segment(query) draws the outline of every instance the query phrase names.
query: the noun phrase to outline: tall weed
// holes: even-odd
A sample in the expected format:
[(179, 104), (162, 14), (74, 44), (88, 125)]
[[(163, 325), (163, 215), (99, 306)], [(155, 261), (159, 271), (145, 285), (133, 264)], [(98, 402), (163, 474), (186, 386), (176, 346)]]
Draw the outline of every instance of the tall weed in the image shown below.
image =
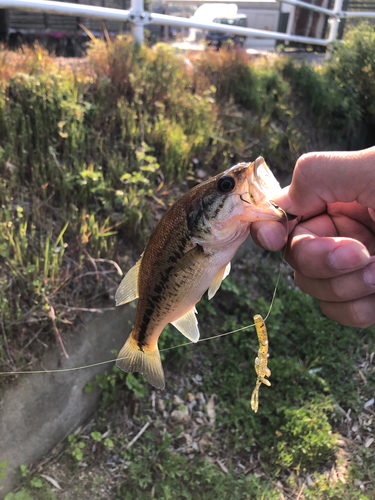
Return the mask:
[(354, 103), (359, 109), (361, 114), (360, 119), (370, 123), (375, 123), (375, 35), (374, 27), (365, 23), (363, 23), (358, 26), (348, 30), (345, 35), (344, 42), (336, 46), (332, 57), (329, 64), (325, 67), (325, 72), (330, 81), (340, 86), (343, 98)]
[[(102, 121), (102, 125), (109, 137), (115, 137), (121, 132), (121, 140), (134, 149), (143, 141), (154, 148), (162, 171), (168, 179), (177, 178), (180, 182), (185, 177), (195, 155), (200, 154), (217, 131), (213, 101), (207, 91), (203, 97), (191, 95), (190, 75), (183, 59), (175, 55), (168, 46), (161, 44), (153, 50), (133, 45), (128, 37), (120, 37), (112, 44), (106, 44), (102, 41), (93, 41), (88, 56), (93, 66), (97, 68), (96, 80), (93, 86), (105, 87), (104, 95), (111, 96), (109, 106), (107, 98), (100, 97), (99, 102), (95, 102), (97, 107), (96, 118)], [(99, 95), (95, 91), (94, 98)]]

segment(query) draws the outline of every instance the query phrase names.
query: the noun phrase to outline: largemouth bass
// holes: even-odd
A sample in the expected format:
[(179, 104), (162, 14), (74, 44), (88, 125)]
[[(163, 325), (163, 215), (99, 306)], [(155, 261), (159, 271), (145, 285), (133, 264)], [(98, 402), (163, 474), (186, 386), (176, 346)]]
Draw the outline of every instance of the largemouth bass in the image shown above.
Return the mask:
[(248, 236), (251, 222), (262, 220), (285, 220), (284, 213), (269, 200), (281, 189), (262, 157), (251, 163), (241, 163), (198, 185), (185, 194), (168, 210), (155, 227), (140, 259), (127, 273), (116, 292), (116, 305), (121, 305), (139, 298), (134, 328), (117, 357), (117, 366), (127, 372), (140, 372), (154, 387), (162, 389), (166, 386), (157, 343), (160, 335), (167, 324), (171, 323), (192, 342), (198, 342), (199, 332), (195, 306), (207, 289), (209, 300), (213, 297), (230, 270), (230, 262), (240, 246)]

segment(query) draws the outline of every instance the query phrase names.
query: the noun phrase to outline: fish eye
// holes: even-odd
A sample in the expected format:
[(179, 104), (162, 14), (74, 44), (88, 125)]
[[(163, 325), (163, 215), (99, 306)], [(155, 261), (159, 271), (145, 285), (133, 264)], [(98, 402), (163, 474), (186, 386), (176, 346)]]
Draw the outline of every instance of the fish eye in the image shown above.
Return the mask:
[(227, 193), (231, 192), (234, 188), (236, 184), (234, 178), (230, 176), (225, 176), (221, 178), (220, 178), (218, 182), (218, 188), (219, 192), (223, 193)]

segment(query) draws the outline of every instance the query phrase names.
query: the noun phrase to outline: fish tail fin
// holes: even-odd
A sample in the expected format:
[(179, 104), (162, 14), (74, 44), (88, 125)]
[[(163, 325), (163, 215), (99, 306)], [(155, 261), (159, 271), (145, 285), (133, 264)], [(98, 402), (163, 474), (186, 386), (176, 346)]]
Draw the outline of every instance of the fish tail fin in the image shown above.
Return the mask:
[(148, 382), (158, 389), (165, 389), (165, 379), (159, 352), (157, 345), (154, 350), (140, 350), (133, 338), (132, 331), (117, 357), (116, 365), (125, 372), (138, 372), (145, 376)]

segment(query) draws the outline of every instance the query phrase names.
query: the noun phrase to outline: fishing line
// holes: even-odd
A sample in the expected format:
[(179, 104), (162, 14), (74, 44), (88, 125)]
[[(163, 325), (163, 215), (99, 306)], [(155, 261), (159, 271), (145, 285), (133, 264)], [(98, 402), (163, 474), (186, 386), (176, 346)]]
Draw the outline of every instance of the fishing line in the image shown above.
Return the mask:
[[(111, 363), (116, 362), (117, 358), (95, 363), (83, 366), (77, 367), (58, 369), (47, 370), (25, 371), (0, 372), (0, 375), (22, 375), (27, 374), (58, 373), (69, 372), (92, 368), (98, 366)], [(203, 342), (236, 333), (254, 327), (255, 323), (249, 325), (227, 332), (206, 338), (199, 339), (197, 343), (191, 342), (187, 342), (174, 346), (160, 350), (159, 352), (164, 352), (186, 346)], [(282, 271), (282, 263), (285, 257), (286, 249), (286, 245), (285, 245), (282, 257), (276, 282), (270, 305), (266, 316), (264, 319), (264, 323), (268, 319), (273, 307)], [(281, 207), (277, 207), (284, 213), (286, 220), (287, 238), (288, 236), (288, 218), (286, 212)], [(128, 359), (126, 358), (118, 358), (119, 360)]]

